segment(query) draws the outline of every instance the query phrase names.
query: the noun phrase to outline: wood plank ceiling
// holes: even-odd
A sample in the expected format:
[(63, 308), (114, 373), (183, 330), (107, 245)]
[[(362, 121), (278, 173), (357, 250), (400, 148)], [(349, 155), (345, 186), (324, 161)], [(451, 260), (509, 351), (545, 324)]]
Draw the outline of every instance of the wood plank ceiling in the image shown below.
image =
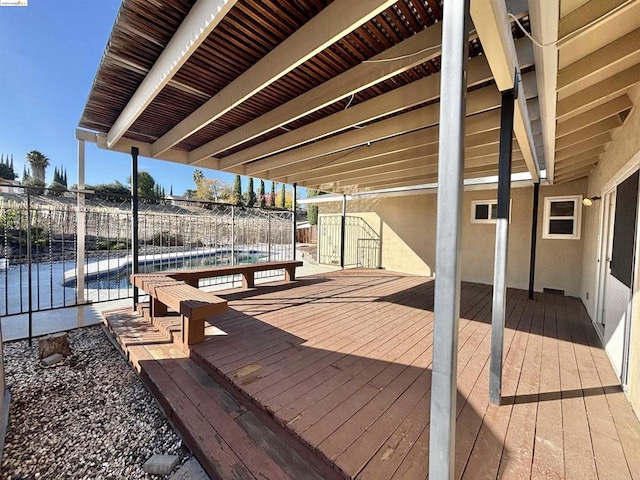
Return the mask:
[[(442, 0), (363, 0), (356, 9), (349, 0), (239, 0), (232, 5), (210, 34), (136, 117), (111, 149), (127, 152), (133, 144), (140, 147), (141, 155), (330, 191), (352, 192), (431, 183), (437, 179), (437, 141)], [(624, 121), (632, 105), (627, 90), (640, 81), (640, 57), (637, 46), (640, 14), (637, 1), (607, 0), (583, 3), (565, 0), (558, 37), (570, 36), (558, 44), (559, 58), (554, 174), (558, 182), (586, 176)], [(99, 68), (79, 126), (98, 133), (98, 144), (106, 148), (108, 133), (195, 5), (195, 0), (170, 0), (159, 3), (152, 0), (124, 0)], [(479, 37), (470, 36), (465, 176), (471, 178), (495, 175), (497, 164), (500, 96)], [(538, 163), (544, 168), (543, 143), (533, 46), (515, 24), (510, 25), (521, 72)], [(525, 2), (512, 0), (507, 5), (527, 30), (530, 24)], [(513, 172), (527, 172), (526, 154), (515, 141)]]

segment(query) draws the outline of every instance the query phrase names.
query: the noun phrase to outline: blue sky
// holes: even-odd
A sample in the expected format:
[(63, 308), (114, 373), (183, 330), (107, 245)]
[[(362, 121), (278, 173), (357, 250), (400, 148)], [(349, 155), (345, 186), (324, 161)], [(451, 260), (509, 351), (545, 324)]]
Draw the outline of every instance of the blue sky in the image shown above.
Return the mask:
[[(66, 168), (70, 185), (77, 182), (77, 145), (74, 134), (121, 2), (117, 0), (28, 0), (27, 7), (0, 7), (0, 153), (13, 156), (16, 173), (22, 176), (25, 154), (31, 150), (38, 150), (49, 157), (51, 165), (47, 171), (47, 182), (52, 181), (54, 166)], [(86, 183), (111, 183), (117, 179), (124, 184), (130, 173), (130, 159), (128, 155), (100, 150), (94, 145), (86, 144)], [(192, 173), (194, 168), (140, 157), (138, 169), (148, 171), (168, 192), (172, 184), (174, 194), (180, 195), (188, 188), (193, 188)], [(205, 176), (218, 178), (227, 183), (233, 183), (233, 175), (204, 169)]]

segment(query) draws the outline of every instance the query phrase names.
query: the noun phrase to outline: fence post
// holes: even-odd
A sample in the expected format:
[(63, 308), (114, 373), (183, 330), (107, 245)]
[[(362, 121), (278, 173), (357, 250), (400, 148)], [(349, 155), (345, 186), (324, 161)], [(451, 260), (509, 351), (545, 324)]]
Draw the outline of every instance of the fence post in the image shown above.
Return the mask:
[(343, 270), (345, 267), (345, 258), (346, 224), (346, 195), (343, 195), (342, 204), (341, 226), (340, 247), (340, 265)]
[(76, 252), (76, 297), (78, 302), (82, 304), (86, 302), (85, 281), (85, 252), (86, 222), (85, 185), (85, 140), (78, 140), (78, 185), (77, 198), (76, 235), (77, 239)]
[(31, 250), (32, 246), (32, 234), (31, 230), (32, 226), (31, 205), (31, 193), (29, 188), (27, 188), (27, 230), (26, 237), (27, 259), (27, 265), (28, 269), (27, 273), (28, 289), (28, 335), (29, 345), (31, 345), (32, 339), (32, 329), (33, 311), (32, 302), (33, 298), (32, 285), (32, 254)]
[(292, 210), (292, 260), (296, 260), (296, 209), (297, 183), (294, 183), (293, 186)]
[(268, 243), (268, 261), (271, 261), (271, 212), (267, 210), (268, 222), (268, 230), (267, 234), (268, 238), (267, 237)]
[(231, 264), (235, 266), (235, 208), (232, 204), (231, 209), (231, 217), (232, 221), (231, 226)]
[[(131, 150), (132, 161), (131, 192), (132, 222), (132, 274), (138, 273), (138, 262), (139, 258), (138, 239), (138, 152), (138, 147), (132, 147)], [(139, 292), (137, 286), (133, 285), (133, 309), (135, 312), (138, 302)], [(160, 238), (162, 238), (162, 231), (160, 234)]]

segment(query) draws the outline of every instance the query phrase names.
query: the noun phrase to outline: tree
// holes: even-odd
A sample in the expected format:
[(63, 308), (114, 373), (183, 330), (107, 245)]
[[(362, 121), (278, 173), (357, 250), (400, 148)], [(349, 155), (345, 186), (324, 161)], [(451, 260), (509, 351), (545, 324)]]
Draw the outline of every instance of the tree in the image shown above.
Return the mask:
[(271, 192), (268, 201), (268, 206), (274, 207), (275, 205), (275, 196), (276, 198), (275, 191), (276, 191), (275, 182), (272, 182), (271, 188)]
[(281, 191), (280, 195), (278, 199), (278, 207), (283, 208), (285, 208), (286, 202), (286, 190), (284, 182), (281, 186)]
[(243, 206), (244, 203), (241, 186), (241, 179), (240, 175), (236, 175), (234, 181), (232, 196), (232, 203), (238, 206)]
[[(311, 225), (316, 225), (318, 218), (318, 209), (317, 205), (309, 204), (307, 208), (307, 219)], [(314, 197), (320, 195), (324, 193), (310, 188), (307, 192), (307, 197)]]
[(61, 196), (67, 189), (65, 178), (62, 172), (62, 168), (55, 167), (52, 181), (49, 185), (48, 195), (55, 196)]
[[(156, 183), (152, 176), (148, 172), (144, 171), (140, 171), (138, 174), (138, 195), (143, 197), (154, 198), (158, 198), (156, 187)], [(127, 180), (128, 185), (131, 185), (131, 176), (129, 176)]]
[(256, 195), (254, 189), (254, 184), (253, 179), (251, 176), (249, 179), (248, 185), (248, 189), (245, 196), (245, 203), (247, 207), (251, 208), (255, 206), (256, 202)]
[(23, 167), (22, 182), (24, 184), (30, 179), (30, 175), (28, 170), (27, 169), (26, 165)]
[(264, 180), (260, 180), (259, 199), (258, 197), (259, 207), (263, 209), (266, 205), (266, 201), (265, 188)]
[(4, 158), (0, 160), (0, 178), (12, 180), (18, 178), (13, 169), (13, 161), (9, 162), (9, 158), (8, 155), (5, 162)]
[(26, 159), (30, 164), (34, 179), (38, 180), (44, 184), (45, 180), (45, 175), (46, 169), (49, 165), (49, 158), (40, 152), (33, 150), (26, 154)]

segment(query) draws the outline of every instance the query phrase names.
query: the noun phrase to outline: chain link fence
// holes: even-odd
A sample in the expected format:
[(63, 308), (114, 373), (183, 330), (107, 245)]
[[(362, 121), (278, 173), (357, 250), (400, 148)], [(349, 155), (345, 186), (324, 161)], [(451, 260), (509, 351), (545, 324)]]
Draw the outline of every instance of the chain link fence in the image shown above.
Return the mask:
[[(13, 193), (0, 193), (0, 230), (2, 250), (0, 257), (0, 285), (2, 300), (0, 315), (7, 316), (66, 307), (88, 302), (99, 302), (132, 297), (133, 290), (128, 280), (133, 262), (131, 197), (125, 195), (74, 193), (36, 195), (24, 188), (12, 187)], [(294, 259), (292, 212), (280, 209), (245, 208), (216, 202), (140, 198), (138, 221), (139, 272)], [(241, 282), (240, 278), (230, 276), (204, 280), (201, 286)], [(264, 278), (282, 274), (282, 270), (258, 273), (255, 278)]]

